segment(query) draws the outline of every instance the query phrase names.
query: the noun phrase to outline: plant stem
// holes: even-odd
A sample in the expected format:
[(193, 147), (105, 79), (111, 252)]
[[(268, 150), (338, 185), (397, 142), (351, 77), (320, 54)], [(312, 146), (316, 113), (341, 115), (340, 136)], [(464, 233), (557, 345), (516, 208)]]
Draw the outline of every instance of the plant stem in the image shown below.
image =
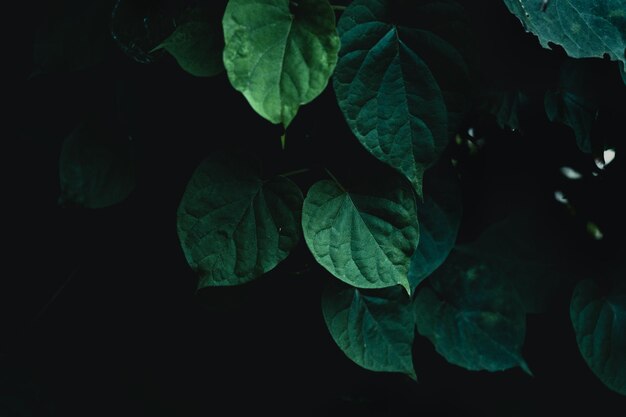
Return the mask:
[(311, 170), (308, 168), (303, 168), (297, 170), (291, 171), (284, 173), (279, 174), (279, 176), (288, 177), (308, 172)]
[(332, 9), (337, 12), (344, 12), (342, 11), (346, 10), (347, 6), (337, 5), (331, 5)]
[(347, 193), (347, 191), (337, 179), (327, 168), (324, 168), (325, 171), (331, 178), (343, 191)]

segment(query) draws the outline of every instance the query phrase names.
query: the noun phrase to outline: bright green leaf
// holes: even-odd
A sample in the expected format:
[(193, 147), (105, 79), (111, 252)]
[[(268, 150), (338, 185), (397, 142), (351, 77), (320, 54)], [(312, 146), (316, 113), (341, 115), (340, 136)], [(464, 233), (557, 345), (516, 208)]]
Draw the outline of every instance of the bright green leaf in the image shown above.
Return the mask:
[(256, 112), (271, 122), (287, 127), (295, 116), (300, 106), (313, 100), (324, 90), (335, 67), (339, 48), (339, 38), (336, 32), (334, 11), (326, 0), (229, 0), (223, 20), (225, 41), (224, 62), (229, 79), (234, 88), (242, 93)]
[(417, 330), (433, 343), (437, 351), (449, 362), (470, 370), (500, 371), (519, 366), (529, 373), (526, 363), (520, 354), (525, 335), (525, 312), (515, 293), (510, 287), (497, 267), (465, 253), (454, 250), (448, 259), (428, 280), (432, 287), (425, 287), (419, 291), (414, 301), (416, 314)]
[(598, 100), (597, 83), (594, 83), (594, 74), (590, 69), (594, 62), (586, 60), (578, 60), (570, 59), (563, 64), (560, 71), (559, 86), (557, 90), (546, 92), (544, 103), (546, 113), (550, 121), (558, 121), (572, 128), (575, 134), (577, 144), (581, 151), (588, 153), (592, 152), (591, 134), (592, 126), (595, 120), (598, 109)]
[(626, 290), (615, 290), (608, 294), (604, 294), (598, 286), (591, 280), (584, 280), (577, 285), (573, 294), (570, 307), (570, 315), (581, 354), (593, 372), (606, 386), (622, 395), (626, 395)]
[(400, 177), (391, 176), (368, 184), (365, 191), (347, 191), (335, 182), (326, 180), (320, 181), (311, 187), (305, 199), (302, 216), (302, 223), (305, 239), (309, 248), (317, 261), (336, 277), (349, 284), (361, 288), (384, 288), (400, 284), (410, 293), (410, 285), (408, 279), (408, 271), (411, 257), (418, 243), (419, 231), (414, 194), (409, 184)]
[(562, 46), (569, 56), (575, 58), (581, 58), (592, 57), (601, 58), (607, 55), (613, 60), (626, 61), (626, 3), (622, 0), (550, 0), (544, 5), (544, 0), (503, 0), (510, 11), (519, 18), (525, 29), (536, 35), (544, 48), (550, 48), (549, 42)]
[(374, 371), (404, 373), (416, 380), (416, 376), (412, 360), (412, 347), (414, 339), (414, 317), (409, 296), (399, 286), (373, 291), (365, 291), (350, 287), (332, 286), (322, 294), (322, 310), (326, 324), (335, 342), (349, 358), (363, 368)]
[(425, 178), (425, 189), (423, 201), (418, 201), (417, 210), (420, 227), (420, 238), (418, 246), (412, 257), (408, 277), (413, 291), (426, 278), (442, 264), (455, 245), (457, 234), (460, 227), (462, 212), (461, 192), (456, 175), (450, 164), (446, 163), (434, 167), (427, 171)]
[(202, 77), (213, 76), (223, 71), (224, 67), (222, 58), (224, 45), (221, 23), (218, 14), (207, 8), (198, 7), (187, 13), (181, 20), (176, 29), (158, 48), (164, 48), (174, 57), (183, 69), (192, 75)]
[(96, 122), (86, 122), (76, 129), (63, 141), (59, 162), (59, 170), (61, 193), (58, 203), (96, 209), (110, 206), (121, 202), (127, 198), (135, 186), (136, 178), (130, 138)]
[[(425, 44), (429, 40), (413, 29), (391, 23), (392, 3), (387, 0), (355, 0), (343, 13), (338, 25), (342, 46), (334, 79), (334, 85), (339, 105), (350, 127), (363, 146), (377, 158), (395, 168), (409, 179), (417, 192), (421, 194), (423, 170), (433, 164), (448, 142), (446, 106), (441, 90), (427, 64), (412, 46), (415, 37)], [(435, 35), (428, 34), (433, 40)]]
[(300, 232), (300, 215), (303, 197), (298, 187), (286, 177), (278, 177), (265, 181), (259, 178), (259, 162), (243, 156), (216, 154), (203, 161), (193, 175), (186, 189), (178, 210), (178, 234), (187, 262), (200, 276), (198, 287), (232, 285), (245, 283), (271, 270), (286, 257), (299, 240)]

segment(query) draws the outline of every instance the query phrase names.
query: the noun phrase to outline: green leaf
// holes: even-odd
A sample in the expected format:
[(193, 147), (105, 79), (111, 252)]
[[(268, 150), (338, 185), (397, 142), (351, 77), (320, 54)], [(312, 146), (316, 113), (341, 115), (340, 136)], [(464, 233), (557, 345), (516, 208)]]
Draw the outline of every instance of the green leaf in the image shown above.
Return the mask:
[(62, 71), (77, 71), (86, 69), (99, 63), (104, 60), (106, 51), (111, 5), (108, 0), (99, 0), (87, 2), (80, 0), (67, 0), (60, 2), (55, 2), (50, 11), (45, 14), (47, 18), (44, 26), (36, 33), (33, 48), (34, 75)]
[(448, 259), (428, 280), (432, 287), (425, 287), (421, 289), (414, 300), (418, 333), (428, 338), (434, 345), (436, 349), (448, 362), (470, 370), (502, 371), (520, 365), (526, 372), (530, 372), (521, 355), (521, 350), (525, 335), (525, 312), (515, 293), (507, 284), (497, 267), (467, 254), (454, 250)]
[(363, 368), (374, 371), (403, 373), (415, 380), (416, 376), (412, 360), (412, 347), (414, 339), (414, 316), (411, 306), (410, 299), (401, 287), (397, 286), (386, 289), (373, 291), (365, 291), (350, 287), (331, 286), (322, 295), (322, 311), (327, 326), (334, 340), (346, 356)]
[(111, 29), (111, 35), (123, 52), (136, 61), (142, 63), (151, 63), (165, 54), (156, 48), (174, 32), (179, 18), (186, 8), (185, 2), (173, 1), (118, 0), (117, 1), (112, 12), (110, 25)]
[(301, 191), (291, 180), (281, 176), (265, 181), (260, 178), (258, 161), (241, 155), (214, 154), (201, 163), (194, 173), (186, 189), (178, 210), (177, 219), (178, 234), (187, 262), (199, 275), (198, 287), (236, 285), (250, 281), (271, 270), (288, 255), (300, 238), (300, 214), (303, 198)]
[(222, 58), (224, 46), (223, 34), (221, 24), (220, 15), (205, 7), (198, 7), (190, 11), (183, 17), (173, 33), (160, 45), (156, 49), (163, 48), (175, 58), (182, 69), (194, 76), (207, 77), (216, 75), (223, 71), (224, 67)]
[(546, 92), (544, 103), (547, 116), (550, 121), (558, 121), (573, 129), (579, 149), (587, 154), (592, 151), (591, 132), (598, 109), (598, 100), (597, 83), (594, 83), (594, 74), (591, 70), (594, 63), (587, 60), (579, 60), (569, 59), (561, 67), (558, 90)]
[(63, 205), (74, 205), (93, 209), (107, 207), (121, 202), (127, 198), (135, 187), (136, 177), (130, 138), (96, 122), (90, 121), (79, 126), (63, 141), (59, 162), (59, 172), (61, 192), (59, 203)]
[(412, 257), (408, 276), (412, 291), (425, 279), (443, 263), (455, 245), (457, 234), (461, 225), (462, 207), (461, 192), (456, 173), (450, 164), (446, 163), (434, 167), (427, 171), (425, 178), (426, 184), (423, 201), (417, 201), (417, 210), (420, 227), (420, 237), (418, 246)]
[(408, 279), (408, 272), (411, 256), (418, 244), (419, 232), (415, 199), (410, 185), (399, 176), (388, 176), (367, 184), (366, 190), (345, 191), (339, 184), (327, 180), (319, 181), (311, 187), (304, 202), (302, 222), (306, 243), (317, 261), (336, 277), (353, 286), (361, 288), (384, 288), (400, 284), (411, 294), (411, 289)]
[(544, 8), (544, 0), (504, 0), (510, 12), (517, 16), (526, 30), (535, 34), (544, 48), (550, 48), (549, 42), (560, 45), (570, 57), (577, 58), (595, 57), (601, 58), (607, 55), (613, 60), (626, 61), (626, 5), (623, 0), (549, 0)]
[(483, 108), (495, 117), (497, 125), (502, 129), (510, 129), (514, 131), (520, 129), (520, 112), (529, 102), (529, 98), (524, 92), (517, 90), (492, 90), (483, 95)]
[(573, 294), (570, 307), (570, 316), (576, 335), (578, 346), (583, 357), (593, 372), (606, 386), (622, 395), (626, 395), (626, 293), (625, 289), (615, 290), (606, 296), (592, 280), (584, 280), (577, 285)]
[(428, 42), (427, 36), (435, 40), (434, 34), (423, 34), (407, 27), (391, 23), (392, 3), (387, 0), (354, 0), (343, 13), (338, 25), (342, 46), (334, 79), (334, 87), (339, 105), (352, 131), (365, 148), (377, 158), (395, 168), (409, 179), (417, 192), (421, 194), (423, 170), (433, 164), (448, 142), (446, 106), (441, 90), (427, 64), (413, 48), (412, 43), (417, 39), (423, 44)]
[(242, 93), (256, 112), (269, 121), (287, 127), (295, 116), (300, 106), (313, 100), (324, 90), (336, 65), (339, 42), (335, 27), (334, 11), (326, 0), (229, 0), (223, 20), (225, 41), (224, 64), (230, 81), (234, 88)]

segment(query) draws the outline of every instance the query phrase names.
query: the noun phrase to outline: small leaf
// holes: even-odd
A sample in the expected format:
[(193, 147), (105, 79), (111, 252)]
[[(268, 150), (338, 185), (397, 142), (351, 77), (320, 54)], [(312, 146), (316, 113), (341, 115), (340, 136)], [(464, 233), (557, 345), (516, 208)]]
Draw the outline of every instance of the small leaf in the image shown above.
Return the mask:
[(483, 95), (483, 108), (495, 117), (497, 125), (502, 129), (507, 129), (516, 130), (520, 129), (520, 114), (523, 108), (528, 104), (529, 100), (528, 96), (523, 92), (519, 90), (493, 90)]
[(336, 277), (349, 284), (361, 288), (383, 288), (402, 284), (409, 294), (411, 290), (407, 275), (411, 257), (418, 243), (419, 231), (414, 194), (408, 183), (395, 175), (367, 184), (366, 191), (346, 191), (337, 183), (327, 180), (319, 181), (310, 188), (304, 203), (302, 221), (305, 239), (309, 248), (317, 261)]
[(131, 143), (128, 137), (96, 122), (89, 122), (83, 124), (74, 130), (63, 142), (59, 162), (59, 170), (61, 193), (59, 200), (60, 204), (76, 205), (93, 209), (107, 207), (121, 202), (127, 198), (135, 187), (136, 178)]
[(494, 265), (484, 262), (464, 253), (454, 250), (448, 259), (428, 280), (432, 287), (425, 287), (419, 291), (414, 301), (418, 331), (433, 343), (437, 351), (449, 362), (469, 370), (501, 371), (518, 366), (530, 373), (521, 355), (521, 350), (525, 335), (525, 312), (515, 293), (507, 284), (502, 273)]
[(626, 6), (622, 0), (551, 0), (543, 7), (543, 0), (504, 0), (510, 12), (517, 16), (526, 30), (531, 32), (537, 36), (542, 46), (549, 49), (551, 43), (562, 46), (567, 54), (573, 58), (601, 58), (607, 55), (613, 60), (626, 61)]
[(408, 275), (412, 291), (425, 279), (442, 264), (455, 246), (457, 234), (461, 223), (462, 209), (461, 192), (456, 175), (450, 164), (446, 163), (434, 167), (427, 171), (425, 178), (426, 182), (424, 201), (417, 201), (417, 210), (420, 227), (420, 237), (418, 246), (411, 259), (411, 263)]
[(301, 105), (308, 103), (317, 97), (325, 88), (336, 64), (339, 42), (335, 27), (335, 15), (329, 3), (325, 0), (229, 0), (223, 20), (225, 42), (224, 63), (230, 81), (234, 88), (242, 93), (256, 112), (272, 123), (282, 123), (285, 128), (291, 123)]
[(267, 181), (260, 179), (258, 161), (239, 155), (214, 154), (201, 163), (194, 173), (186, 189), (178, 210), (178, 234), (187, 262), (199, 275), (198, 287), (236, 285), (248, 282), (271, 270), (284, 260), (299, 240), (300, 234), (300, 214), (303, 198), (299, 189), (291, 180), (279, 176)]
[(573, 294), (570, 307), (570, 316), (574, 328), (579, 349), (586, 362), (596, 376), (609, 388), (614, 391), (626, 396), (626, 291), (617, 289), (607, 295), (603, 294), (599, 287), (591, 280), (584, 280), (577, 285)]
[(401, 372), (415, 380), (416, 376), (412, 360), (412, 347), (414, 339), (414, 315), (411, 308), (410, 299), (400, 286), (374, 291), (365, 291), (350, 287), (346, 288), (335, 285), (327, 289), (322, 295), (322, 310), (326, 324), (335, 342), (350, 359), (365, 369), (382, 372)]
[(591, 133), (598, 109), (598, 100), (597, 83), (594, 83), (594, 74), (591, 70), (594, 61), (569, 59), (563, 64), (560, 71), (559, 86), (557, 90), (546, 92), (544, 103), (547, 116), (550, 121), (558, 121), (573, 129), (579, 149), (587, 154), (592, 151)]
[(194, 76), (203, 77), (210, 77), (218, 74), (224, 70), (222, 55), (224, 47), (223, 33), (221, 26), (220, 15), (207, 8), (197, 7), (183, 16), (175, 31), (156, 49), (163, 48), (175, 58), (182, 69)]
[(159, 45), (174, 32), (178, 20), (185, 8), (185, 2), (171, 1), (117, 0), (111, 15), (111, 35), (123, 52), (136, 61), (142, 63), (152, 63), (164, 54), (157, 49)]
[(342, 14), (338, 27), (342, 44), (334, 80), (334, 87), (339, 105), (352, 131), (365, 148), (377, 158), (398, 170), (410, 180), (417, 193), (421, 195), (423, 171), (434, 163), (448, 142), (447, 121), (447, 110), (441, 90), (427, 64), (412, 46), (412, 38), (416, 37), (427, 44), (428, 40), (412, 29), (391, 22), (392, 2), (385, 0), (354, 0)]

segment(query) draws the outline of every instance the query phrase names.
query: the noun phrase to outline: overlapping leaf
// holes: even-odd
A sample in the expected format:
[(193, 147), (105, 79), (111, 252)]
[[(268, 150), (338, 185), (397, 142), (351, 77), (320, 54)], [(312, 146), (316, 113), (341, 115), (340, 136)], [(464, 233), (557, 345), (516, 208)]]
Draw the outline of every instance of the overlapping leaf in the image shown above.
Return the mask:
[(443, 263), (455, 245), (457, 234), (460, 227), (462, 212), (461, 192), (455, 172), (447, 161), (442, 161), (427, 172), (425, 177), (426, 187), (423, 201), (418, 201), (417, 210), (420, 227), (420, 238), (418, 246), (412, 257), (408, 278), (413, 291), (425, 279)]
[(196, 170), (188, 185), (178, 210), (178, 234), (187, 262), (199, 275), (199, 287), (243, 284), (272, 269), (286, 257), (299, 240), (300, 232), (300, 215), (303, 197), (298, 187), (286, 177), (278, 177), (265, 181), (260, 178), (258, 162), (242, 155), (215, 154), (204, 161)]
[(550, 42), (562, 46), (569, 56), (575, 58), (595, 57), (601, 58), (607, 55), (613, 60), (626, 61), (626, 5), (623, 0), (547, 0), (503, 0), (510, 11), (519, 18), (526, 30), (536, 35), (544, 48), (550, 48)]
[(400, 177), (389, 176), (367, 184), (365, 191), (347, 191), (335, 182), (327, 180), (319, 181), (311, 187), (304, 202), (302, 221), (305, 239), (309, 248), (317, 261), (336, 277), (349, 284), (361, 288), (383, 288), (398, 285), (402, 286), (410, 293), (411, 289), (408, 279), (408, 271), (411, 257), (418, 243), (419, 233), (415, 199), (410, 185)]
[(374, 371), (399, 372), (416, 379), (412, 358), (412, 348), (414, 337), (414, 317), (409, 296), (399, 286), (373, 291), (365, 291), (354, 288), (334, 285), (327, 289), (322, 296), (322, 311), (328, 328), (335, 342), (348, 357), (363, 368)]
[(608, 294), (604, 294), (596, 283), (590, 280), (584, 280), (579, 283), (575, 289), (571, 300), (570, 315), (581, 354), (593, 372), (606, 386), (622, 395), (626, 395), (626, 291), (617, 289)]
[(136, 176), (130, 138), (98, 122), (91, 121), (81, 125), (66, 138), (62, 146), (59, 162), (59, 170), (61, 193), (59, 200), (60, 204), (75, 205), (88, 208), (104, 208), (121, 202), (127, 198), (135, 187)]
[(529, 373), (526, 363), (520, 354), (525, 335), (525, 311), (515, 292), (508, 284), (503, 273), (495, 264), (491, 264), (461, 251), (454, 250), (448, 259), (429, 279), (431, 286), (422, 288), (415, 297), (416, 321), (418, 331), (432, 342), (439, 353), (451, 363), (472, 370), (500, 371), (519, 366)]
[(225, 40), (224, 63), (231, 85), (244, 95), (255, 111), (271, 122), (287, 127), (295, 116), (300, 106), (313, 100), (324, 90), (335, 67), (339, 48), (339, 38), (336, 31), (334, 13), (327, 0), (301, 0), (297, 2), (288, 0), (229, 0), (223, 20), (223, 25)]

